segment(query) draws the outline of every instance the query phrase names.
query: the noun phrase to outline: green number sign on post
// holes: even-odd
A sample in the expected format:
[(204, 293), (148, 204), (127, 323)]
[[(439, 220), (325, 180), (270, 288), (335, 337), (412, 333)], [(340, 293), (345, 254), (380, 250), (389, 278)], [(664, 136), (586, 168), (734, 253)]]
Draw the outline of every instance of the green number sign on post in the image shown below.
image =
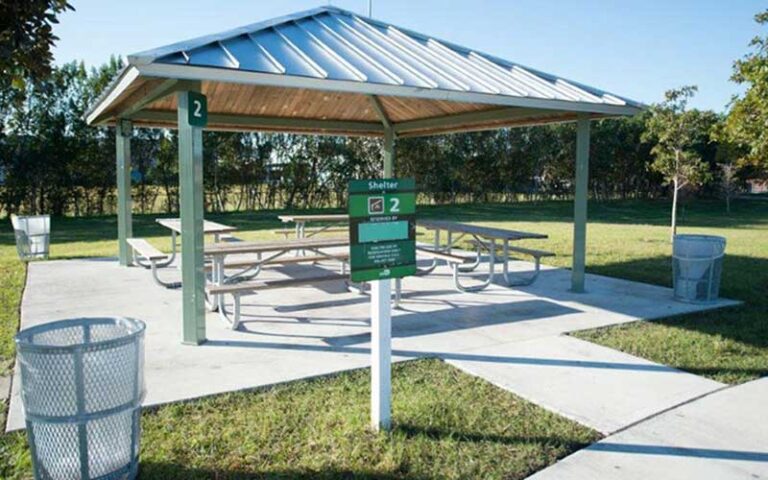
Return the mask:
[(195, 92), (188, 92), (188, 103), (189, 107), (188, 112), (188, 121), (190, 125), (198, 127), (206, 127), (208, 119), (207, 104), (207, 98), (202, 94)]
[(384, 179), (354, 180), (349, 183), (350, 249), (351, 280), (355, 282), (400, 278), (415, 274), (416, 270), (415, 225), (415, 180), (410, 179)]

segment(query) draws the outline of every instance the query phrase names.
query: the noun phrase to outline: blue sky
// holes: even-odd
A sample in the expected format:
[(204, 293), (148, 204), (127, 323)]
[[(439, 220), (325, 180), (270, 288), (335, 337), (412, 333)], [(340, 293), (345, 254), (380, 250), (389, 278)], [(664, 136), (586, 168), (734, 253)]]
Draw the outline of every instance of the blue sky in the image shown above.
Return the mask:
[[(754, 14), (766, 8), (764, 0), (374, 0), (373, 17), (597, 87), (647, 103), (661, 100), (664, 90), (690, 84), (698, 85), (700, 91), (693, 103), (695, 107), (724, 111), (732, 95), (740, 91), (729, 79), (733, 61), (747, 53), (750, 39), (761, 32), (753, 20)], [(55, 31), (61, 39), (54, 51), (57, 64), (82, 59), (89, 65), (104, 63), (112, 53), (124, 55), (298, 11), (325, 5), (328, 1), (278, 0), (71, 0), (77, 11), (63, 15)], [(332, 0), (332, 5), (362, 13), (367, 13), (368, 0)]]

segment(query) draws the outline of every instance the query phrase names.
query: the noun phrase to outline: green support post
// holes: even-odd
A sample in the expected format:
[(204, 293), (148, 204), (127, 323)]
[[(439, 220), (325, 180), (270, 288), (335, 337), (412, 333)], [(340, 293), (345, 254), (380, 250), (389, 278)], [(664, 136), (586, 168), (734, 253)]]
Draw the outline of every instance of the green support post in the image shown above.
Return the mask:
[(588, 193), (590, 134), (590, 119), (588, 115), (584, 114), (579, 116), (577, 123), (576, 159), (575, 174), (574, 223), (573, 250), (572, 281), (571, 291), (579, 293), (584, 293), (586, 253), (586, 237)]
[(119, 119), (116, 125), (116, 164), (118, 203), (117, 207), (118, 227), (119, 264), (126, 267), (132, 263), (132, 256), (127, 240), (132, 237), (132, 209), (131, 186), (131, 147), (132, 125), (128, 120)]
[(383, 165), (384, 163), (383, 174), (383, 178), (393, 178), (394, 174), (395, 148), (395, 136), (393, 128), (385, 128), (383, 151)]
[(177, 95), (178, 115), (179, 169), (181, 237), (183, 332), (183, 343), (195, 345), (202, 344), (206, 340), (204, 295), (205, 281), (203, 255), (204, 242), (203, 223), (203, 157), (202, 128), (191, 125), (189, 121), (189, 91), (179, 91)]

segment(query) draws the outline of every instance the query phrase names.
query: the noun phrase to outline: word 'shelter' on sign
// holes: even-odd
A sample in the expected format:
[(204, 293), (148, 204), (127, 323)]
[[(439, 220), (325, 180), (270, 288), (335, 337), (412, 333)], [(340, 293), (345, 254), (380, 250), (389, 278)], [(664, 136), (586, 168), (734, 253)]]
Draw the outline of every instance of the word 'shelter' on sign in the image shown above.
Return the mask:
[(357, 282), (400, 278), (415, 274), (416, 270), (415, 226), (415, 180), (411, 178), (405, 179), (384, 179), (354, 180), (349, 183), (350, 253), (351, 281)]

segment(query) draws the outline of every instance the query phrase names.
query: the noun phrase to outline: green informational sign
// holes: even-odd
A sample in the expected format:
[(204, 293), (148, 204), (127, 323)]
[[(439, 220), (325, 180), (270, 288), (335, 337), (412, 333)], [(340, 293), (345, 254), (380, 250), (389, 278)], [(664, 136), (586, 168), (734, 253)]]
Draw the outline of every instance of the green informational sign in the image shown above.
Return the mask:
[(207, 98), (202, 94), (195, 92), (188, 92), (188, 121), (190, 125), (198, 127), (205, 127), (208, 121), (207, 102)]
[(415, 179), (371, 179), (369, 180), (354, 180), (349, 183), (350, 246), (351, 280), (357, 282), (398, 278), (415, 274), (416, 270), (415, 226)]

